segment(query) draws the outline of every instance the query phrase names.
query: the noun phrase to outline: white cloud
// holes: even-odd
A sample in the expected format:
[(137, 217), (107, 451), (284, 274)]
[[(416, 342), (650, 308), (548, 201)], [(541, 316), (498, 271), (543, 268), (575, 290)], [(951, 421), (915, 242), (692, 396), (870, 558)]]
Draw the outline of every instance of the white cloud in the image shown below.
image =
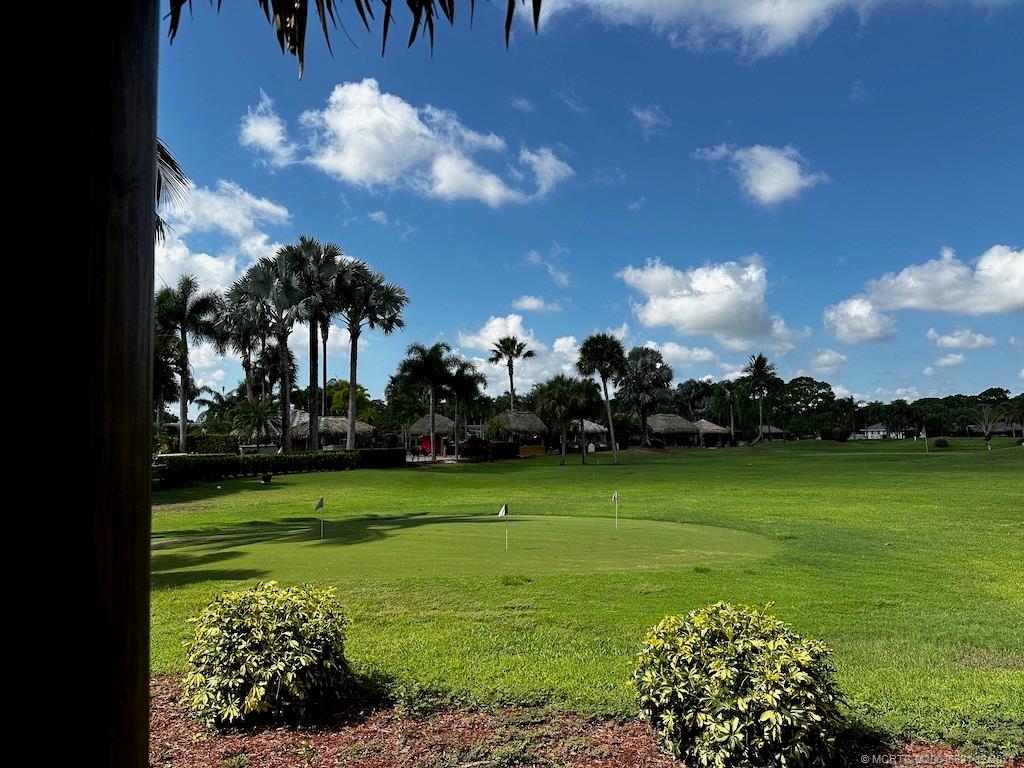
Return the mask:
[(633, 121), (639, 128), (645, 140), (649, 141), (653, 136), (666, 130), (672, 125), (672, 121), (663, 111), (660, 105), (653, 104), (645, 106), (634, 105), (629, 108)]
[(909, 266), (897, 273), (888, 273), (868, 283), (867, 290), (875, 304), (886, 310), (909, 309), (971, 315), (1024, 311), (1024, 249), (1016, 250), (1006, 245), (994, 245), (982, 254), (971, 266), (959, 260), (951, 248), (942, 249), (940, 257), (923, 263)]
[(926, 337), (941, 348), (960, 349), (974, 349), (994, 346), (996, 342), (995, 338), (987, 336), (981, 333), (976, 333), (966, 328), (958, 328), (948, 334), (941, 334), (931, 327), (926, 333)]
[(566, 87), (554, 92), (555, 96), (571, 111), (578, 114), (583, 114), (589, 111), (589, 108), (576, 93), (574, 89), (570, 87)]
[(811, 357), (809, 361), (812, 372), (821, 376), (828, 376), (835, 375), (839, 370), (842, 364), (848, 360), (846, 356), (832, 349), (825, 348), (817, 350)]
[(837, 384), (833, 384), (832, 387), (834, 393), (837, 398), (853, 397), (855, 401), (860, 401), (868, 399), (863, 395), (853, 391), (842, 385)]
[(524, 261), (531, 266), (541, 266), (548, 272), (549, 276), (557, 285), (568, 286), (570, 282), (570, 274), (555, 261), (561, 255), (569, 251), (556, 243), (549, 250), (549, 255), (545, 256), (535, 249), (528, 251), (524, 256)]
[(534, 111), (535, 107), (534, 103), (527, 97), (519, 95), (515, 95), (510, 98), (510, 104), (513, 109), (525, 113), (530, 113)]
[(389, 222), (388, 216), (386, 212), (382, 210), (378, 210), (369, 213), (367, 216), (370, 220), (378, 224), (387, 225)]
[(628, 338), (630, 329), (628, 323), (624, 321), (621, 325), (615, 328), (608, 328), (604, 330), (625, 344)]
[(851, 85), (848, 98), (851, 102), (862, 102), (868, 99), (868, 92), (863, 83), (860, 79), (856, 79)]
[(1018, 379), (1024, 381), (1024, 368), (1023, 368), (1019, 371), (1018, 375)]
[(216, 391), (223, 383), (226, 379), (227, 373), (222, 367), (196, 376), (195, 383), (197, 387), (201, 387), (205, 386)]
[(743, 189), (754, 201), (764, 206), (771, 206), (796, 197), (804, 190), (829, 180), (824, 172), (809, 172), (805, 160), (792, 145), (780, 148), (763, 145), (740, 147), (722, 144), (717, 146), (695, 150), (694, 156), (698, 159), (713, 163), (724, 159), (728, 159)]
[(418, 107), (393, 94), (382, 92), (376, 79), (367, 78), (359, 82), (347, 82), (334, 87), (324, 108), (303, 113), (299, 121), (308, 134), (301, 149), (287, 141), (285, 123), (275, 114), (265, 93), (243, 122), (242, 143), (262, 153), (270, 164), (280, 165), (301, 160), (346, 183), (372, 190), (407, 189), (423, 196), (446, 200), (476, 200), (495, 208), (508, 203), (524, 203), (544, 197), (560, 182), (572, 175), (572, 169), (547, 147), (521, 149), (511, 175), (520, 179), (531, 173), (536, 189), (530, 192), (482, 165), (478, 158), (483, 154), (503, 155), (508, 151), (505, 139), (493, 133), (476, 131), (465, 126), (454, 112), (429, 105)]
[[(892, 0), (795, 0), (783, 2), (779, 0), (710, 0), (545, 0), (542, 9), (542, 31), (549, 27), (543, 21), (577, 10), (584, 10), (608, 23), (648, 28), (667, 37), (672, 44), (696, 50), (726, 48), (738, 50), (742, 56), (753, 58), (780, 53), (822, 32), (838, 17), (855, 16), (863, 23), (876, 7)], [(964, 4), (994, 8), (1002, 4), (1002, 0), (968, 0)]]
[(1018, 350), (1024, 350), (1024, 339), (1015, 336), (1009, 338), (1008, 342), (1011, 347)]
[[(270, 255), (280, 246), (262, 229), (269, 225), (283, 225), (290, 221), (289, 210), (266, 198), (257, 197), (233, 182), (221, 180), (213, 189), (193, 185), (185, 202), (164, 212), (170, 230), (165, 242), (157, 242), (155, 252), (155, 269), (157, 286), (173, 284), (183, 274), (194, 274), (204, 290), (225, 288), (250, 264), (261, 256)], [(219, 235), (229, 242), (215, 254), (192, 250), (188, 242), (195, 233)]]
[(933, 366), (926, 366), (922, 371), (923, 375), (927, 376), (931, 376), (935, 375), (936, 371)]
[(866, 296), (855, 296), (824, 309), (823, 317), (825, 326), (840, 341), (850, 344), (856, 344), (868, 341), (875, 341), (888, 338), (894, 333), (895, 321), (890, 317), (879, 311)]
[(673, 342), (667, 342), (662, 344), (652, 341), (647, 341), (643, 346), (660, 351), (665, 361), (674, 366), (691, 366), (697, 363), (713, 362), (717, 360), (717, 354), (705, 347), (689, 347)]
[[(906, 267), (898, 272), (891, 272), (867, 283), (865, 292), (827, 308), (824, 314), (825, 325), (841, 341), (852, 344), (889, 337), (895, 329), (895, 320), (883, 312), (907, 309), (969, 315), (1023, 312), (1024, 308), (1024, 252), (1004, 245), (993, 245), (971, 265), (959, 260), (950, 248), (943, 248), (939, 258)], [(943, 336), (931, 328), (927, 336), (941, 347), (968, 349), (991, 345), (995, 340), (964, 328)]]
[(286, 125), (274, 110), (272, 99), (261, 89), (259, 102), (255, 107), (251, 107), (241, 121), (239, 140), (242, 146), (251, 148), (262, 154), (263, 161), (271, 167), (278, 168), (292, 164), (297, 160), (299, 147), (288, 139)]
[(643, 209), (645, 204), (646, 200), (645, 196), (642, 196), (627, 205), (628, 211), (633, 212), (637, 212)]
[(913, 402), (921, 397), (920, 392), (914, 387), (898, 387), (892, 392), (896, 399), (904, 399), (909, 402)]
[[(503, 336), (516, 336), (535, 352), (535, 357), (516, 361), (515, 368), (516, 393), (524, 393), (533, 385), (559, 373), (573, 373), (578, 354), (578, 343), (575, 336), (567, 336), (556, 338), (550, 347), (539, 340), (532, 331), (525, 326), (521, 315), (513, 313), (506, 316), (492, 316), (479, 328), (473, 331), (460, 331), (457, 338), (459, 346), (486, 353)], [(489, 363), (485, 355), (477, 355), (470, 358), (487, 379), (487, 389), (493, 394), (499, 394), (508, 390), (507, 366), (503, 363), (496, 365)]]
[(934, 362), (934, 366), (939, 367), (954, 367), (962, 365), (966, 362), (966, 357), (961, 353), (951, 353), (938, 358)]
[(560, 303), (556, 301), (547, 301), (543, 297), (531, 295), (523, 295), (513, 301), (513, 307), (518, 310), (522, 311), (543, 312), (558, 312), (562, 310)]

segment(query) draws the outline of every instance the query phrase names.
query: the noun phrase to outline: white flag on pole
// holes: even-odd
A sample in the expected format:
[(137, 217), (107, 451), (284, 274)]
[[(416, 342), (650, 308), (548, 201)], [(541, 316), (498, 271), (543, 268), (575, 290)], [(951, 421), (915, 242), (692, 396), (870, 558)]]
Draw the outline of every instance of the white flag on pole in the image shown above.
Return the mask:
[(611, 501), (616, 504), (619, 500), (619, 496), (617, 490), (612, 494)]
[(506, 517), (508, 514), (508, 503), (504, 503), (498, 512), (498, 517)]
[(324, 497), (320, 497), (317, 503), (314, 511), (318, 511), (324, 508), (325, 504), (324, 499)]

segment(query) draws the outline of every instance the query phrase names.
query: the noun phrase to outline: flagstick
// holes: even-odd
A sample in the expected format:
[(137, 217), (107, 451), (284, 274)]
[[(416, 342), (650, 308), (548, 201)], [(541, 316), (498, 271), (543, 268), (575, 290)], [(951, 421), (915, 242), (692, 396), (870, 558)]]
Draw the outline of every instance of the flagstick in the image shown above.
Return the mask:
[(618, 513), (619, 503), (617, 494), (616, 493), (615, 506), (615, 531), (618, 532)]
[(505, 542), (505, 551), (508, 552), (509, 542), (508, 543), (509, 535), (509, 522), (507, 516), (506, 517)]
[(322, 513), (321, 512), (320, 521), (320, 539), (322, 540), (324, 537), (324, 521)]

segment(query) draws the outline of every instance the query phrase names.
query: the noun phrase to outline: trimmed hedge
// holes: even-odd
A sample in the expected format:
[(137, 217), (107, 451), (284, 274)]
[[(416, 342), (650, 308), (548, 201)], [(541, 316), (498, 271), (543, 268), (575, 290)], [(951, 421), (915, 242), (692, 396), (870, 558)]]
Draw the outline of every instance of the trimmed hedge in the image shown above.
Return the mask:
[(405, 449), (360, 449), (353, 451), (293, 453), (287, 454), (217, 455), (195, 455), (167, 457), (161, 470), (160, 477), (162, 487), (177, 487), (194, 482), (213, 481), (231, 477), (259, 476), (265, 474), (282, 474), (318, 471), (336, 471), (361, 468), (387, 468), (405, 466)]
[(188, 452), (200, 454), (236, 454), (240, 451), (238, 438), (232, 435), (225, 435), (196, 433), (188, 435), (187, 442)]
[(492, 459), (505, 459), (518, 458), (519, 454), (519, 444), (514, 442), (491, 442), (490, 447), (490, 455)]

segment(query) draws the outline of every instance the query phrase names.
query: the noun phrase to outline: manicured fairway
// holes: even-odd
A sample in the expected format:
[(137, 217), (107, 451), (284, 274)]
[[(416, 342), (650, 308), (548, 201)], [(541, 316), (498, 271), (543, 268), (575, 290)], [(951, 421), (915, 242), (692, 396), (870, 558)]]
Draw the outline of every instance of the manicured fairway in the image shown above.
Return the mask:
[[(804, 633), (821, 637), (833, 647), (840, 680), (862, 725), (887, 732), (1013, 752), (1024, 746), (1024, 450), (1006, 440), (990, 453), (977, 440), (925, 455), (922, 443), (831, 444), (810, 442), (745, 449), (626, 453), (625, 463), (558, 467), (555, 459), (276, 477), (267, 487), (250, 478), (156, 494), (154, 502), (153, 668), (158, 673), (181, 668), (186, 622), (217, 591), (265, 579), (335, 583), (351, 617), (349, 652), (358, 667), (414, 688), (431, 690), (473, 703), (544, 702), (585, 712), (633, 713), (628, 677), (643, 629), (665, 615), (722, 599), (758, 604), (774, 601), (774, 611)], [(504, 552), (504, 523), (494, 516), (504, 501), (512, 507), (509, 553)], [(614, 533), (610, 495), (620, 491), (620, 531)], [(313, 508), (321, 494), (325, 499), (325, 538)]]

